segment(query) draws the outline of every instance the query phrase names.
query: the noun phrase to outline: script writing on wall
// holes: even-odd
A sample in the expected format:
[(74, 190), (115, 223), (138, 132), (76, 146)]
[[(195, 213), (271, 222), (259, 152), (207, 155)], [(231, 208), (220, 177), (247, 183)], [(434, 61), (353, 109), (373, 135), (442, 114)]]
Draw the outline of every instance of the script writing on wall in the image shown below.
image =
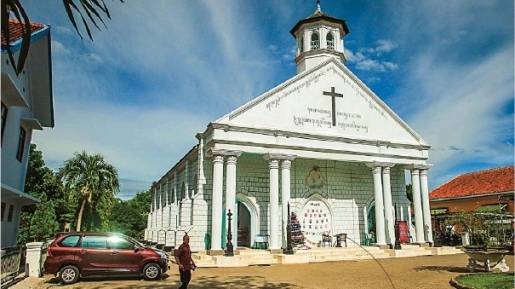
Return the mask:
[[(321, 108), (307, 107), (307, 115), (301, 116), (293, 115), (293, 121), (294, 125), (299, 126), (306, 126), (324, 128), (332, 128), (332, 114), (331, 110)], [(336, 111), (337, 119), (336, 126), (344, 130), (348, 129), (352, 129), (368, 133), (369, 127), (363, 123), (363, 116), (357, 113), (342, 111)]]
[(284, 91), (277, 95), (271, 100), (267, 102), (266, 103), (266, 108), (270, 111), (276, 108), (280, 105), (282, 99), (286, 98), (287, 97), (296, 92), (296, 93), (300, 93), (300, 89), (307, 88), (313, 84), (318, 82), (320, 78), (321, 77), (325, 75), (325, 71), (322, 71), (311, 75), (306, 79), (302, 82), (296, 85), (291, 87), (287, 87)]
[(354, 93), (355, 96), (358, 96), (368, 103), (368, 108), (375, 111), (385, 118), (387, 117), (385, 111), (381, 108), (364, 92), (362, 88), (353, 81), (349, 80), (339, 69), (332, 65), (328, 67), (326, 71), (337, 75), (342, 79), (344, 83), (350, 87)]

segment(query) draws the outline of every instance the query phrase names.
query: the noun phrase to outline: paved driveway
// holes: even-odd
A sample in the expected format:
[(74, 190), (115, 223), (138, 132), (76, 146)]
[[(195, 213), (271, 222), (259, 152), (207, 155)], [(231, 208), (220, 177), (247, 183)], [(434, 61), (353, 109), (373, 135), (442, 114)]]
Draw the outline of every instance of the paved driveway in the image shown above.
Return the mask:
[[(321, 288), (328, 289), (333, 288), (360, 289), (369, 288), (390, 289), (416, 288), (420, 289), (451, 288), (449, 281), (459, 275), (470, 274), (466, 268), (468, 257), (465, 253), (456, 255), (431, 256), (404, 258), (396, 258), (373, 260), (347, 261), (322, 263), (226, 268), (199, 268), (194, 272), (189, 288), (193, 289), (204, 288)], [(174, 264), (165, 279), (153, 282), (136, 279), (103, 279), (87, 280), (68, 286), (62, 286), (49, 276), (42, 279), (28, 278), (14, 286), (13, 289), (61, 289), (104, 289), (141, 288), (145, 289), (178, 288), (180, 284), (177, 269)], [(515, 264), (513, 256), (507, 256), (506, 260), (512, 275)]]

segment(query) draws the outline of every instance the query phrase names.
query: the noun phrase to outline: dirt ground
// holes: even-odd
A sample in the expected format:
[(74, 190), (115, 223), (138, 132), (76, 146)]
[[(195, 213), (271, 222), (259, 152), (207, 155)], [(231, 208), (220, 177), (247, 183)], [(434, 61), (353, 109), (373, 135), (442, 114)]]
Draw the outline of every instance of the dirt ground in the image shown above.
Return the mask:
[[(194, 272), (189, 288), (193, 289), (204, 288), (317, 288), (329, 289), (333, 288), (360, 289), (366, 288), (395, 289), (413, 288), (422, 289), (454, 288), (448, 283), (452, 278), (470, 273), (466, 268), (468, 257), (465, 253), (456, 255), (431, 256), (404, 258), (396, 258), (373, 260), (349, 261), (303, 264), (241, 267), (235, 268), (199, 268)], [(172, 264), (172, 268), (167, 273), (164, 279), (157, 281), (145, 281), (137, 279), (91, 279), (67, 286), (59, 285), (56, 279), (46, 275), (44, 279), (28, 278), (17, 284), (11, 289), (57, 289), (61, 288), (72, 289), (101, 289), (142, 288), (146, 289), (161, 288), (178, 288), (180, 284), (177, 266)], [(515, 265), (513, 254), (505, 257), (512, 276)], [(484, 274), (482, 271), (475, 274)]]

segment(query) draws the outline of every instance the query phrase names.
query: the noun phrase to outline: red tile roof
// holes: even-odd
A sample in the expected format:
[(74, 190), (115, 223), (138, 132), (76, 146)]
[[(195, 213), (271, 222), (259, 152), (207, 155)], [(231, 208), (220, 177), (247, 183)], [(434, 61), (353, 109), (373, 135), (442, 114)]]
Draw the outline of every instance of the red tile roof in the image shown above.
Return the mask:
[(488, 194), (506, 192), (515, 192), (514, 171), (515, 166), (509, 166), (468, 173), (460, 175), (448, 182), (432, 191), (429, 195), (430, 200), (452, 198)]
[[(23, 24), (23, 22), (19, 22), (18, 20), (13, 19), (9, 19), (9, 24), (10, 42), (8, 43), (12, 43), (22, 38)], [(36, 23), (31, 23), (31, 33), (33, 33), (45, 27), (47, 25)], [(5, 37), (4, 36), (3, 31), (1, 34), (1, 46), (6, 45)]]

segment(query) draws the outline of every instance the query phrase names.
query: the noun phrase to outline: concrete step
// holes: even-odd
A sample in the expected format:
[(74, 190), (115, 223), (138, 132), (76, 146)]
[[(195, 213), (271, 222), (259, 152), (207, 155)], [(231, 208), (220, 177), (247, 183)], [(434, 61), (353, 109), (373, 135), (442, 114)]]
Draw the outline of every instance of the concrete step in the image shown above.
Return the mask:
[(401, 250), (389, 249), (385, 250), (390, 256), (395, 257), (408, 257), (427, 256), (434, 255), (431, 251), (423, 249), (421, 250), (417, 249), (405, 248), (399, 249)]
[(435, 255), (444, 255), (461, 254), (465, 252), (459, 248), (454, 247), (450, 246), (445, 246), (441, 247), (433, 247), (427, 248), (425, 249), (430, 251)]
[(194, 260), (198, 267), (236, 267), (258, 265), (290, 264), (299, 263), (306, 263), (327, 262), (349, 260), (363, 260), (404, 257), (456, 254), (465, 253), (461, 250), (454, 247), (431, 247), (406, 244), (401, 244), (402, 250), (386, 249), (382, 249), (376, 246), (367, 246), (361, 247), (357, 246), (343, 247), (327, 247), (323, 248), (315, 247), (309, 250), (295, 250), (295, 254), (291, 255), (279, 254), (272, 254), (269, 250), (240, 248), (234, 252), (234, 256), (228, 257), (222, 255), (216, 256), (207, 255), (207, 252), (202, 251), (192, 254)]

